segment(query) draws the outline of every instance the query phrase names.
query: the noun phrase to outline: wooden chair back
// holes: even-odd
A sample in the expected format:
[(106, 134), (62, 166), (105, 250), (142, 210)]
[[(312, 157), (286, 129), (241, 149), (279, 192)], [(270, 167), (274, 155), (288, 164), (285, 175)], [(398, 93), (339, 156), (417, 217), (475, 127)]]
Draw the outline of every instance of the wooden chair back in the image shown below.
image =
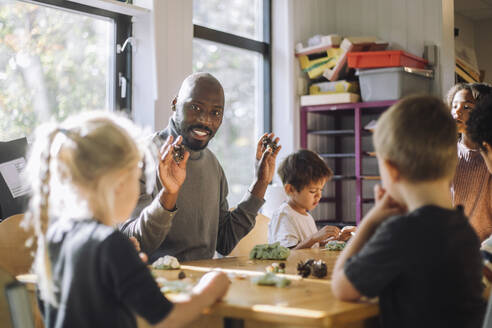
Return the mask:
[(8, 328), (12, 328), (10, 313), (9, 308), (5, 294), (5, 286), (10, 283), (14, 282), (14, 277), (3, 269), (0, 267), (0, 322), (2, 323), (2, 327)]
[(485, 317), (483, 325), (483, 328), (488, 328), (492, 327), (492, 293), (490, 293), (490, 295), (487, 306)]
[(264, 244), (268, 242), (268, 225), (270, 220), (271, 219), (262, 214), (258, 214), (256, 218), (256, 223), (252, 230), (242, 239), (239, 242), (229, 255), (230, 256), (248, 256), (251, 250), (255, 245), (260, 244)]
[(30, 296), (25, 284), (19, 282), (10, 274), (7, 271), (0, 267), (0, 318), (1, 326), (7, 328), (43, 328), (42, 324), (37, 326), (35, 325), (33, 315), (34, 314), (32, 297)]
[(20, 224), (24, 218), (24, 214), (18, 214), (7, 218), (0, 223), (0, 262), (4, 270), (5, 270), (14, 277), (20, 274), (28, 273), (33, 262), (33, 258), (31, 254), (34, 249), (34, 246), (26, 247), (26, 242), (28, 238), (32, 236), (33, 231), (26, 231)]

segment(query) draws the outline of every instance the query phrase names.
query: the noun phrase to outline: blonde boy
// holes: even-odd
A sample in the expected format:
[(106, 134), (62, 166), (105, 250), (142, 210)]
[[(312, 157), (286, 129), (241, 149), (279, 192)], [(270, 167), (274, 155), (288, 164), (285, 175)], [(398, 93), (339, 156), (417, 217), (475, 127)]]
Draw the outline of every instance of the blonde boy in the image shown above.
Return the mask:
[(332, 278), (332, 290), (337, 298), (347, 301), (356, 301), (363, 295), (370, 297), (379, 296), (382, 327), (480, 327), (485, 306), (482, 300), (480, 243), (461, 208), (453, 209), (450, 186), (457, 160), (456, 141), (457, 134), (456, 125), (444, 103), (435, 98), (427, 96), (412, 96), (404, 99), (393, 106), (379, 118), (373, 139), (383, 186), (375, 188), (376, 205), (367, 213), (356, 233), (336, 262)]

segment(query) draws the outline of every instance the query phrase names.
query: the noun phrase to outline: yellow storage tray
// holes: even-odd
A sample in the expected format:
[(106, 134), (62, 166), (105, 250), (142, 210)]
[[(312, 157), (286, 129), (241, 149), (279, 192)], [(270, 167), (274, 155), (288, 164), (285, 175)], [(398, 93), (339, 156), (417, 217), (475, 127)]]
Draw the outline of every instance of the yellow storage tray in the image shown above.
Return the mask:
[(309, 94), (312, 95), (323, 94), (344, 93), (342, 92), (357, 93), (359, 90), (359, 86), (357, 82), (349, 82), (345, 80), (339, 80), (341, 81), (328, 82), (324, 82), (312, 84), (309, 89)]

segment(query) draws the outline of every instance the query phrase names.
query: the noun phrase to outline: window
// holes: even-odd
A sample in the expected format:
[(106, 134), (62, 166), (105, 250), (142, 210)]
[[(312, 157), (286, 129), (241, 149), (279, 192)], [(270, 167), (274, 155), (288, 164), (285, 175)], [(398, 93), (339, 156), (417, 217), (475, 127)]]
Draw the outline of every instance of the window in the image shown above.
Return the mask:
[(129, 89), (126, 90), (127, 97), (121, 99), (119, 85), (119, 73), (127, 77), (129, 59), (126, 54), (116, 55), (116, 44), (124, 41), (131, 31), (130, 18), (101, 10), (65, 1), (44, 1), (28, 2), (9, 0), (0, 1), (0, 142), (30, 135), (39, 123), (52, 119), (61, 120), (78, 111), (104, 109), (108, 110), (121, 109), (129, 109)]
[(229, 204), (234, 207), (242, 198), (253, 180), (253, 169), (257, 140), (262, 133), (271, 130), (270, 69), (270, 0), (194, 0), (193, 6), (194, 14), (193, 68), (194, 72), (202, 71), (212, 73), (223, 85), (225, 93), (225, 109), (223, 122), (217, 134), (210, 143), (210, 147), (217, 156), (225, 171), (229, 184)]

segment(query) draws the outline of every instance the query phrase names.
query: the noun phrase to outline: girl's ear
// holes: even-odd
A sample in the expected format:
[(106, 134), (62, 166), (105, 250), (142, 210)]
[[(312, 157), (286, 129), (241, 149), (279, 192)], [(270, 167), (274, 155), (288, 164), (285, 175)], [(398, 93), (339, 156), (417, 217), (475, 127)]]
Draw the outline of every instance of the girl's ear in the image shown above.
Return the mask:
[(400, 173), (397, 167), (392, 161), (385, 159), (383, 163), (386, 167), (386, 169), (392, 181), (395, 182), (399, 181), (401, 177)]
[(117, 177), (115, 182), (114, 189), (115, 194), (119, 194), (120, 193), (124, 190), (126, 183), (126, 175), (122, 175)]

